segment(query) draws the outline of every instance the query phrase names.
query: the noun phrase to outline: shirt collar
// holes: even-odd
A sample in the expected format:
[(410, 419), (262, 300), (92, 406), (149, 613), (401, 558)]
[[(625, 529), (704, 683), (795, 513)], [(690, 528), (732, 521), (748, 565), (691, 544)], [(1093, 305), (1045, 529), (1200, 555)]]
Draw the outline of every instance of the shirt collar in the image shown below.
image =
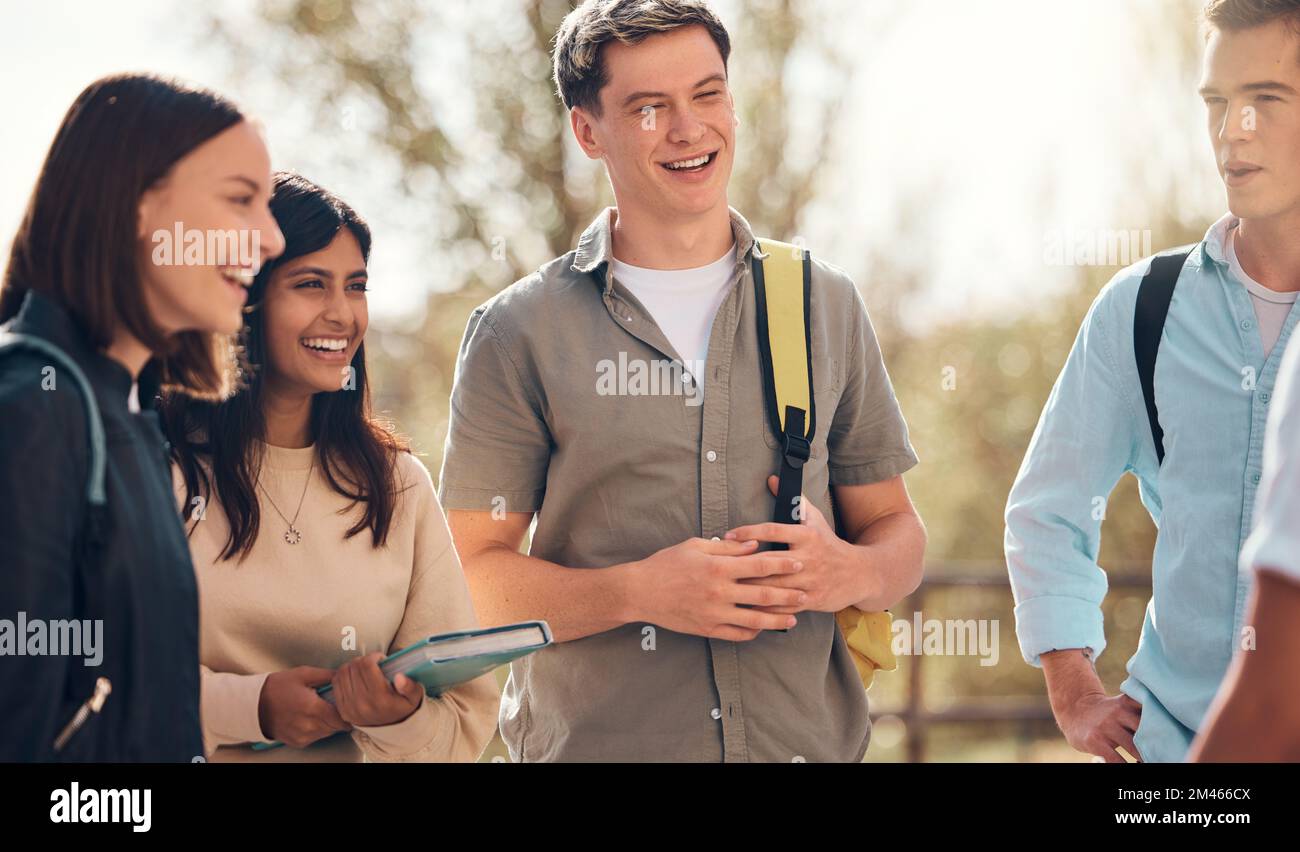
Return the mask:
[(1227, 265), (1227, 242), (1229, 231), (1237, 226), (1240, 221), (1238, 217), (1229, 212), (1224, 215), (1207, 230), (1202, 245), (1206, 255), (1219, 264)]
[[(610, 293), (612, 286), (612, 279), (604, 273), (613, 257), (611, 229), (615, 208), (609, 207), (601, 211), (580, 237), (571, 270), (585, 274), (596, 274), (603, 283), (605, 292)], [(751, 227), (740, 213), (729, 207), (729, 216), (735, 242), (737, 262), (746, 259), (754, 246), (755, 238)]]

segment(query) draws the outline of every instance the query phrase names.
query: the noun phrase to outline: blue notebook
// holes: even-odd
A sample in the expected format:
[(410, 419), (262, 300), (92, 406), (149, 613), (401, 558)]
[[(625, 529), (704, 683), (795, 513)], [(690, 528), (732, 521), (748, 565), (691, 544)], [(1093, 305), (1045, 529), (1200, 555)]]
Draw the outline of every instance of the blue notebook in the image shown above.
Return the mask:
[[(380, 664), (381, 671), (391, 681), (400, 673), (424, 685), (427, 696), (436, 696), (458, 685), (472, 680), (519, 657), (532, 653), (552, 643), (553, 639), (547, 622), (538, 620), (494, 627), (432, 635), (388, 656)], [(333, 703), (332, 684), (325, 684), (317, 690), (323, 699)], [(253, 744), (253, 750), (264, 750), (281, 746), (279, 742)]]

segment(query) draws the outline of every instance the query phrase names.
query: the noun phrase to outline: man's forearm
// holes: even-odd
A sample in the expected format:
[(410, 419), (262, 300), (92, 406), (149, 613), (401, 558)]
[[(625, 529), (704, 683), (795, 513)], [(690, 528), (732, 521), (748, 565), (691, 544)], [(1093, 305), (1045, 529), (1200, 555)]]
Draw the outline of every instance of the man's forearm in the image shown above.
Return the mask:
[(1087, 694), (1105, 694), (1104, 686), (1097, 674), (1088, 649), (1075, 648), (1045, 652), (1040, 657), (1046, 680), (1050, 702), (1054, 714), (1060, 720), (1062, 711)]
[(852, 544), (857, 551), (864, 569), (879, 574), (870, 583), (877, 591), (853, 604), (859, 609), (868, 612), (884, 610), (896, 604), (919, 586), (922, 577), (924, 552), (927, 538), (923, 523), (915, 512), (897, 512), (880, 518), (870, 524)]
[(523, 554), (504, 545), (493, 545), (463, 559), (463, 566), (479, 618), (488, 626), (538, 619), (547, 621), (557, 642), (569, 641), (613, 629), (632, 620), (628, 601), (626, 564), (602, 568), (570, 568)]

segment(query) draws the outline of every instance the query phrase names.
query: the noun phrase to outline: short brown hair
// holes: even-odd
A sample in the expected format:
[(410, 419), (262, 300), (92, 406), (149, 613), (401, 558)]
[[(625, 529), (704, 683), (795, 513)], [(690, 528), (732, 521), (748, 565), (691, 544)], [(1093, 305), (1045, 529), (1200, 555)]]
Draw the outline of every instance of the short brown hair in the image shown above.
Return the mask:
[(136, 257), (136, 232), (139, 200), (147, 189), (166, 177), (173, 165), (196, 147), (246, 118), (233, 103), (211, 91), (150, 74), (119, 74), (93, 81), (69, 108), (49, 150), (13, 244), (0, 289), (0, 323), (16, 314), (28, 290), (44, 293), (68, 312), (93, 348), (107, 349), (119, 324), (159, 357), (162, 383), (198, 397), (218, 398), (232, 391), (237, 353), (233, 338), (211, 332), (183, 331), (168, 339), (147, 308)]
[(1239, 31), (1266, 25), (1282, 19), (1296, 35), (1300, 36), (1300, 0), (1209, 0), (1203, 9), (1201, 18), (1204, 26), (1211, 28), (1223, 31)]
[(580, 107), (600, 116), (599, 92), (608, 82), (601, 55), (604, 44), (615, 40), (632, 46), (652, 35), (691, 25), (703, 25), (717, 46), (726, 67), (730, 52), (730, 38), (723, 24), (704, 0), (585, 0), (565, 17), (557, 33), (553, 53), (554, 78), (559, 96), (567, 108)]

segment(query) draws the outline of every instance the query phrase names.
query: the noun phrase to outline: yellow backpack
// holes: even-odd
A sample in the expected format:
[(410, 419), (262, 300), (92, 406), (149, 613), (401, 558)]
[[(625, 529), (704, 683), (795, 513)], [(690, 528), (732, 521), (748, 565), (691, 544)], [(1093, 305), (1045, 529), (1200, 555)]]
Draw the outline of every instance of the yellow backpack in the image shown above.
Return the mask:
[[(756, 240), (752, 266), (757, 313), (759, 346), (767, 411), (773, 432), (781, 438), (782, 459), (773, 521), (780, 523), (799, 523), (798, 509), (802, 488), (802, 467), (809, 457), (816, 426), (813, 381), (809, 301), (811, 288), (811, 261), (808, 252), (798, 246), (769, 239)], [(877, 668), (892, 672), (898, 665), (892, 650), (891, 618), (888, 612), (865, 613), (851, 606), (836, 613), (836, 621), (846, 641), (865, 688), (870, 686)], [(775, 544), (774, 549), (785, 549), (785, 544)]]

